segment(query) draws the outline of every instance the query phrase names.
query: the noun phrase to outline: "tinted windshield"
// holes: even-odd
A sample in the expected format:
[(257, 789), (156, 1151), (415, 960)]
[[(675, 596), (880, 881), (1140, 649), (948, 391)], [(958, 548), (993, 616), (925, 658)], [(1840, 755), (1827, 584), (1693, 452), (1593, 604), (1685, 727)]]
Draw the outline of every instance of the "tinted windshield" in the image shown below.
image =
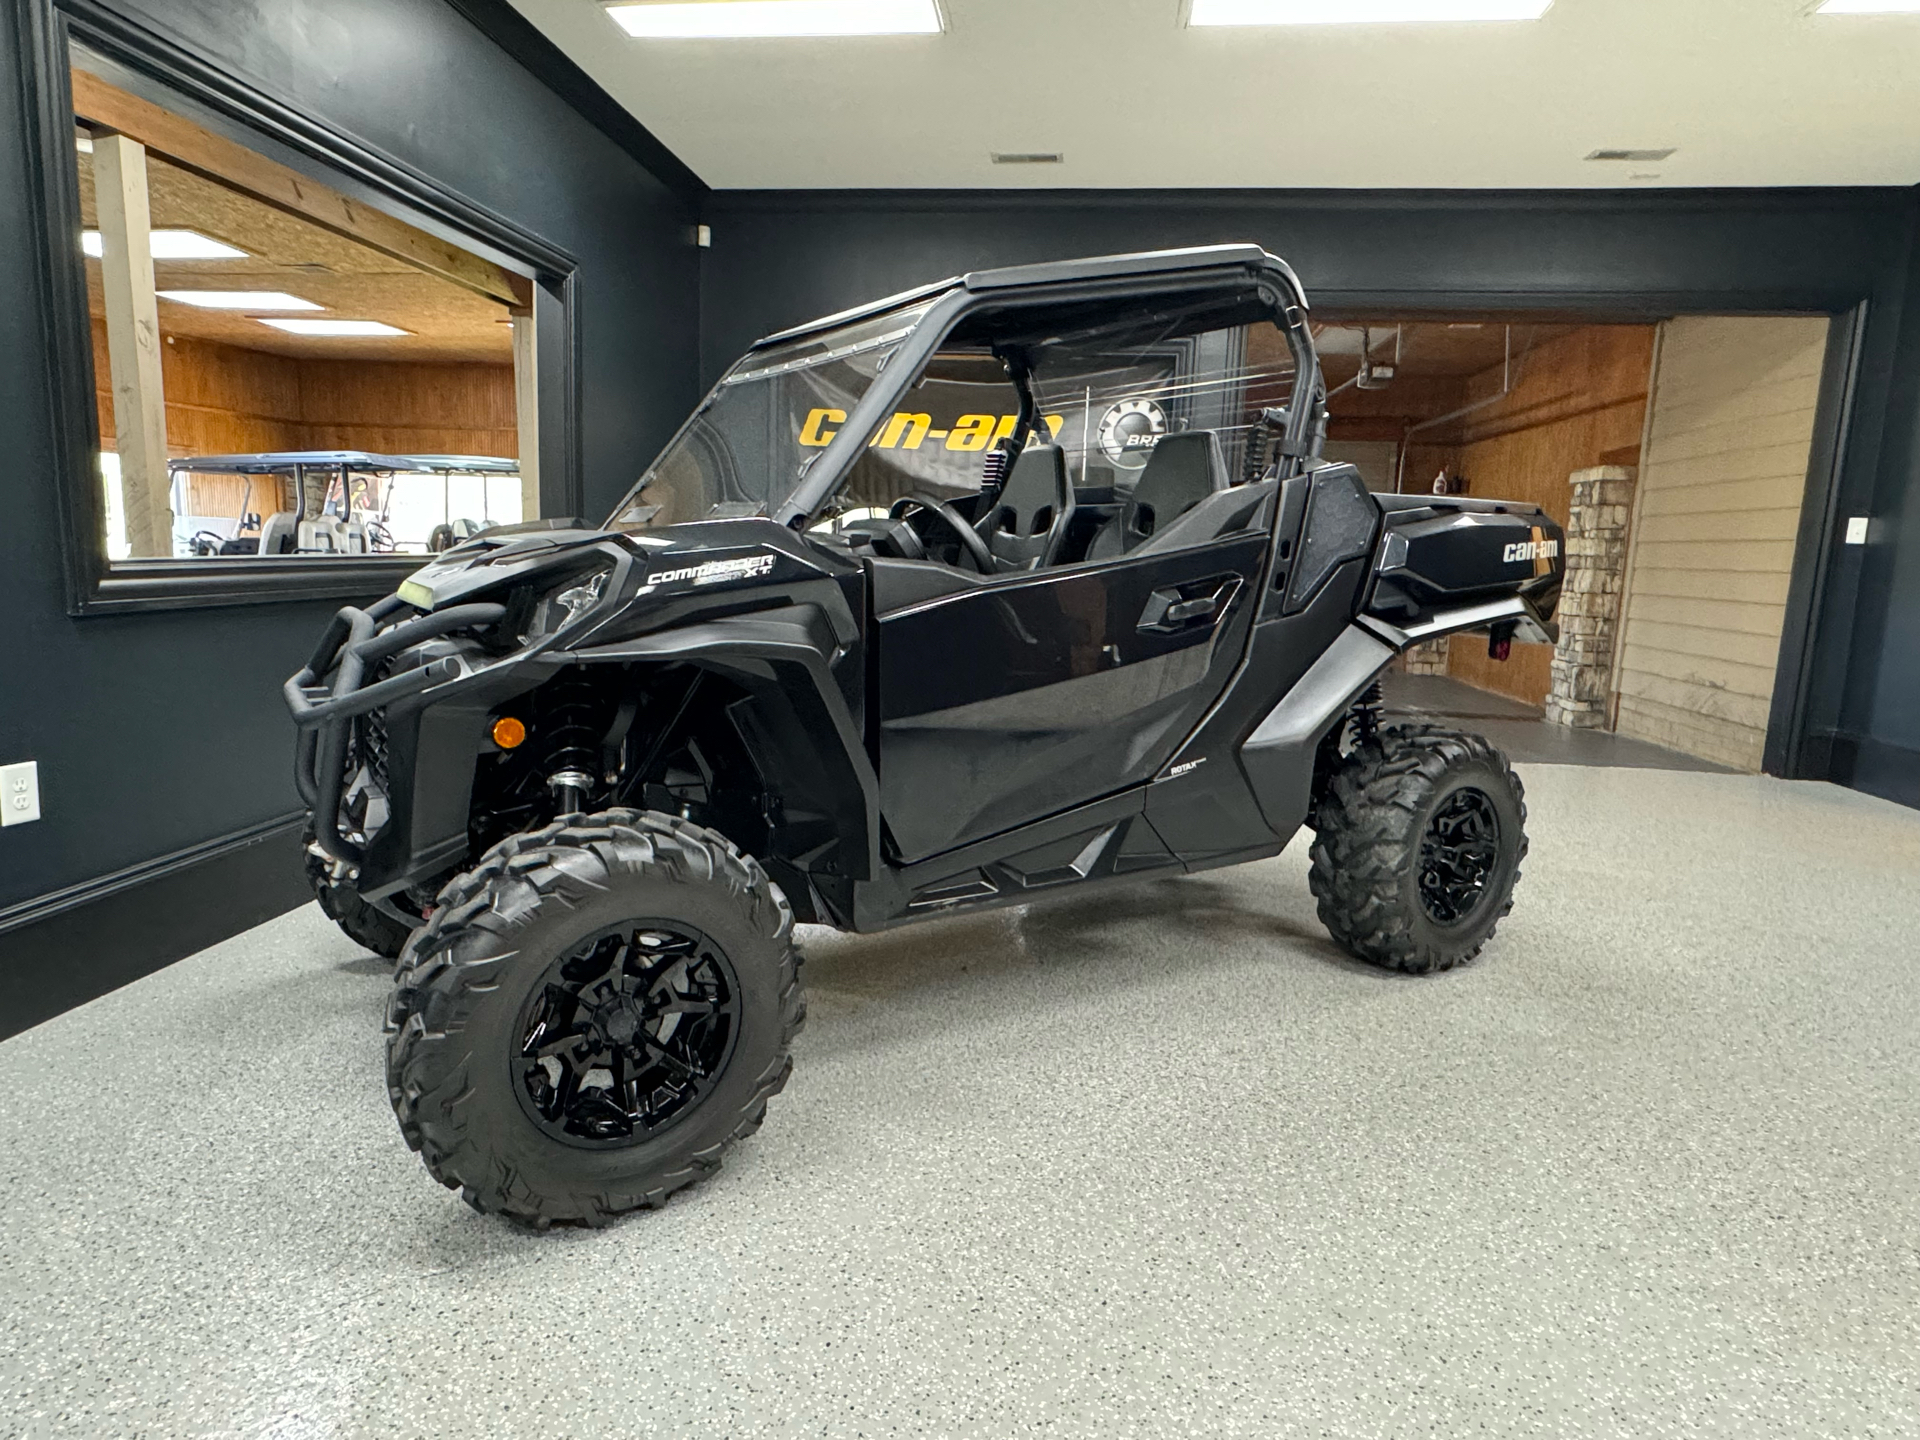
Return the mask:
[(659, 527), (694, 520), (767, 514), (786, 500), (800, 482), (806, 464), (821, 453), (929, 307), (924, 303), (749, 353), (721, 381), (615, 511), (610, 525), (624, 529)]

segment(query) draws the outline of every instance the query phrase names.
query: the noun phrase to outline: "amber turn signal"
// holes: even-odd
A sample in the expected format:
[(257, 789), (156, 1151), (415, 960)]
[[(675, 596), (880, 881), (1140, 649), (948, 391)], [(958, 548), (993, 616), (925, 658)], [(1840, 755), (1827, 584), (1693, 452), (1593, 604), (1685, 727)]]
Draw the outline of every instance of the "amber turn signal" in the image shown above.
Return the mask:
[(511, 716), (506, 716), (495, 720), (491, 730), (491, 735), (495, 744), (504, 750), (512, 750), (521, 745), (527, 737), (527, 729), (523, 722)]

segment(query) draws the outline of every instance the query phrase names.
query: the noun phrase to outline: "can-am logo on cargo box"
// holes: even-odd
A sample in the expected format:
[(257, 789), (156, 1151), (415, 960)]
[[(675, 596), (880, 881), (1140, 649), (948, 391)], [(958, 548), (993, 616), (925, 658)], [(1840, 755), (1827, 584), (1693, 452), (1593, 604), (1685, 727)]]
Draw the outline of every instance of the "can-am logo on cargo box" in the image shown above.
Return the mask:
[(1550, 539), (1511, 543), (1505, 546), (1503, 552), (1503, 560), (1508, 563), (1523, 562), (1556, 558), (1560, 552), (1560, 541)]
[(705, 585), (727, 581), (757, 578), (772, 572), (776, 556), (761, 554), (731, 559), (706, 562), (699, 565), (654, 573), (648, 576), (649, 586), (688, 581), (696, 585)]

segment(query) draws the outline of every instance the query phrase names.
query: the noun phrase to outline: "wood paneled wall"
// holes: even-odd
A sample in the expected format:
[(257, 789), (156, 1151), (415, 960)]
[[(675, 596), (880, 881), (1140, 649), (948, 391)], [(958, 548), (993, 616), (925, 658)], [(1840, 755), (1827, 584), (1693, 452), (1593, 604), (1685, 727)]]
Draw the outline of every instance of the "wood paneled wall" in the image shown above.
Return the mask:
[(301, 415), (310, 448), (358, 449), (386, 453), (444, 453), (517, 457), (514, 377), (511, 365), (409, 362), (377, 363), (333, 360), (303, 360), (299, 362)]
[[(348, 361), (289, 357), (190, 337), (169, 337), (162, 349), (169, 454), (176, 456), (342, 448), (387, 453), (448, 453), (517, 457), (513, 367), (499, 364)], [(242, 477), (193, 477), (189, 503), (196, 514), (236, 515), (246, 483)], [(103, 449), (114, 449), (114, 428), (104, 320), (92, 321), (98, 420)], [(281, 506), (262, 503), (258, 480), (247, 508), (263, 513)]]
[(1617, 730), (1751, 772), (1761, 767), (1829, 324), (1825, 317), (1734, 318), (1682, 317), (1664, 326), (1659, 370), (1626, 584)]
[[(1644, 428), (1655, 332), (1652, 326), (1588, 326), (1543, 343), (1527, 354), (1512, 393), (1441, 432), (1448, 442), (1442, 463), (1467, 480), (1469, 495), (1536, 503), (1564, 525), (1569, 517), (1569, 476), (1575, 471), (1603, 464), (1637, 465)], [(1462, 636), (1450, 642), (1449, 673), (1472, 684), (1533, 704), (1543, 704), (1550, 684), (1551, 646), (1516, 644), (1508, 662), (1490, 660), (1483, 636)], [(1468, 399), (1499, 395), (1503, 368), (1494, 367), (1469, 381)], [(1418, 486), (1411, 456), (1407, 488)]]

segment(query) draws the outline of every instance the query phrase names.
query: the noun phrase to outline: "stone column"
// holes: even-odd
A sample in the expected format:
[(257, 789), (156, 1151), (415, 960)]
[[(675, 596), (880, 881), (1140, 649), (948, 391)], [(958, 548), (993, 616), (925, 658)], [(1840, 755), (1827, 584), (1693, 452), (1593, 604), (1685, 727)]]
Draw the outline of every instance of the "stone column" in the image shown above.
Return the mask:
[(1631, 467), (1603, 466), (1574, 472), (1569, 478), (1572, 494), (1564, 587), (1556, 616), (1561, 631), (1551, 668), (1551, 682), (1544, 715), (1548, 721), (1576, 728), (1606, 728), (1627, 554), (1627, 533), (1635, 474)]
[(1409, 674), (1446, 674), (1448, 664), (1448, 640), (1444, 638), (1423, 642), (1408, 649), (1402, 658), (1402, 669)]

